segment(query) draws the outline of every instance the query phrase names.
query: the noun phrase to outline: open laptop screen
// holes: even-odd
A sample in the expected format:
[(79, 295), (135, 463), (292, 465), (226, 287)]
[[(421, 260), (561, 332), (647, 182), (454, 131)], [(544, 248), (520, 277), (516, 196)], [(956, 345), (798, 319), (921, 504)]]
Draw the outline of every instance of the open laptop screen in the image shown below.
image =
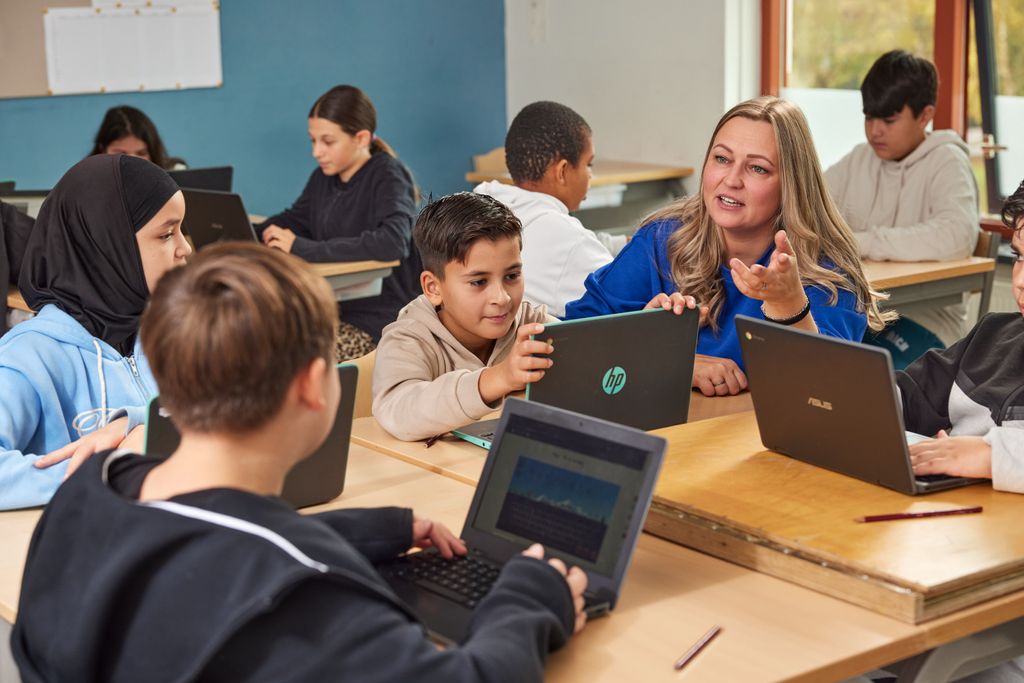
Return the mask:
[(501, 537), (520, 545), (541, 542), (549, 554), (605, 576), (613, 576), (629, 533), (630, 522), (635, 514), (644, 515), (646, 507), (636, 505), (642, 492), (650, 452), (520, 415), (510, 415), (493, 467), (487, 480), (472, 525), (475, 530)]

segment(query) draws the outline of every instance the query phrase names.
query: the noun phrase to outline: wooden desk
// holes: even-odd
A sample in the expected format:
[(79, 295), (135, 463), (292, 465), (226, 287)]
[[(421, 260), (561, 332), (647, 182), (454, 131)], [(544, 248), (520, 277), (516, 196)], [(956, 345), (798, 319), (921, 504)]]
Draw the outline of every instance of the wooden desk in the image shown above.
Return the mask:
[[(1024, 496), (994, 491), (987, 483), (918, 497), (908, 496), (766, 451), (761, 444), (753, 412), (655, 431), (669, 440), (669, 452), (659, 480), (647, 530), (681, 543), (850, 601), (908, 622), (919, 623), (1024, 588)], [(853, 518), (867, 514), (976, 506), (984, 506), (984, 514), (889, 523), (859, 524)], [(1024, 594), (1016, 599), (1024, 607)]]
[[(581, 208), (573, 213), (585, 226), (593, 230), (605, 230), (617, 233), (633, 232), (642, 217), (684, 195), (683, 179), (693, 175), (693, 169), (688, 167), (600, 159), (593, 163), (591, 187), (595, 190)], [(508, 184), (512, 183), (502, 155), (489, 170), (469, 171), (465, 176), (466, 181), (473, 184), (494, 180)], [(611, 186), (622, 185), (621, 203), (605, 203), (598, 200), (603, 191), (609, 190), (613, 195), (617, 194)]]
[(966, 259), (953, 261), (907, 262), (879, 261), (862, 261), (865, 275), (875, 289), (889, 292), (891, 296), (885, 305), (891, 307), (928, 300), (937, 306), (961, 302), (963, 292), (984, 289), (986, 275), (995, 269), (995, 259), (973, 256)]
[[(385, 431), (373, 417), (364, 417), (354, 420), (351, 438), (353, 442), (392, 457), (470, 485), (475, 485), (479, 479), (486, 455), (484, 450), (448, 434), (427, 449), (424, 441), (405, 442), (395, 438)], [(751, 395), (747, 392), (735, 396), (708, 398), (695, 391), (691, 397), (688, 420), (695, 421), (752, 410)]]
[(7, 295), (7, 303), (8, 309), (30, 312), (31, 310), (26, 303), (22, 295), (16, 285), (9, 285)]

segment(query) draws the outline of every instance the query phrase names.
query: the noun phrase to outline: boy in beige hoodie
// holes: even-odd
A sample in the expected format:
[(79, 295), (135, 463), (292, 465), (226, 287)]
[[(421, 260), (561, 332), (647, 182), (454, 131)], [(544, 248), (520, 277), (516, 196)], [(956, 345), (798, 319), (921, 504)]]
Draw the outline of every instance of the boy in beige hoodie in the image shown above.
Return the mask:
[(443, 197), (422, 209), (412, 234), (424, 265), (420, 283), (424, 293), (401, 310), (396, 321), (385, 328), (376, 353), (373, 383), (373, 413), (382, 427), (397, 438), (410, 441), (428, 438), (476, 420), (499, 408), (505, 397), (542, 378), (553, 362), (544, 355), (552, 351), (550, 344), (529, 337), (543, 333), (545, 322), (555, 322), (544, 306), (534, 307), (523, 299), (521, 223), (504, 204), (488, 196), (464, 192)]
[[(871, 67), (861, 86), (867, 140), (827, 170), (825, 176), (840, 212), (854, 231), (863, 259), (904, 261), (953, 260), (971, 256), (979, 233), (978, 193), (965, 142), (952, 130), (926, 131), (935, 113), (938, 80), (934, 65), (927, 60), (896, 49), (881, 56)], [(932, 331), (948, 346), (959, 339), (967, 332), (966, 308), (962, 302), (940, 308), (926, 303), (901, 306), (898, 312)]]

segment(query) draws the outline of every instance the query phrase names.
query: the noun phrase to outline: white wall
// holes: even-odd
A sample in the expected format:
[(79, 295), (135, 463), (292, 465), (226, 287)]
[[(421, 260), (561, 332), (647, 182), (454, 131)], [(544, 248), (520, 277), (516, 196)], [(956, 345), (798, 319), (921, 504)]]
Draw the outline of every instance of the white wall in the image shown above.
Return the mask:
[(682, 164), (700, 168), (712, 129), (726, 109), (740, 101), (759, 94), (760, 10), (759, 0), (634, 0), (630, 2), (594, 0), (505, 0), (508, 121), (526, 104), (542, 99), (559, 101), (578, 111), (593, 128), (597, 156), (622, 160)]

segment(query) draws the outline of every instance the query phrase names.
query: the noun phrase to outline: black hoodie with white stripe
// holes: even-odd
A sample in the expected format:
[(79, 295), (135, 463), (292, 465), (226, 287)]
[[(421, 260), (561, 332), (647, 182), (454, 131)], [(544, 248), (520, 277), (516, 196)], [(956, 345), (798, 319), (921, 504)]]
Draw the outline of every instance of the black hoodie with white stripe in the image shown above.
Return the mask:
[(373, 568), (373, 562), (391, 558), (411, 546), (412, 513), (409, 509), (339, 510), (303, 517), (278, 499), (225, 488), (198, 491), (151, 504), (136, 500), (145, 475), (162, 460), (119, 451), (94, 455), (58, 491), (44, 513), (32, 539), (24, 575), (18, 616), (10, 642), (24, 682), (231, 681), (541, 681), (546, 654), (567, 642), (575, 615), (566, 581), (547, 563), (524, 557), (513, 558), (477, 610), (467, 642), (461, 646), (439, 651)]
[(896, 377), (902, 400), (906, 429), (930, 436), (944, 428), (951, 436), (982, 436), (992, 449), (993, 488), (1024, 494), (1024, 316), (1018, 313), (992, 313), (983, 317), (966, 337), (943, 351), (930, 350)]

